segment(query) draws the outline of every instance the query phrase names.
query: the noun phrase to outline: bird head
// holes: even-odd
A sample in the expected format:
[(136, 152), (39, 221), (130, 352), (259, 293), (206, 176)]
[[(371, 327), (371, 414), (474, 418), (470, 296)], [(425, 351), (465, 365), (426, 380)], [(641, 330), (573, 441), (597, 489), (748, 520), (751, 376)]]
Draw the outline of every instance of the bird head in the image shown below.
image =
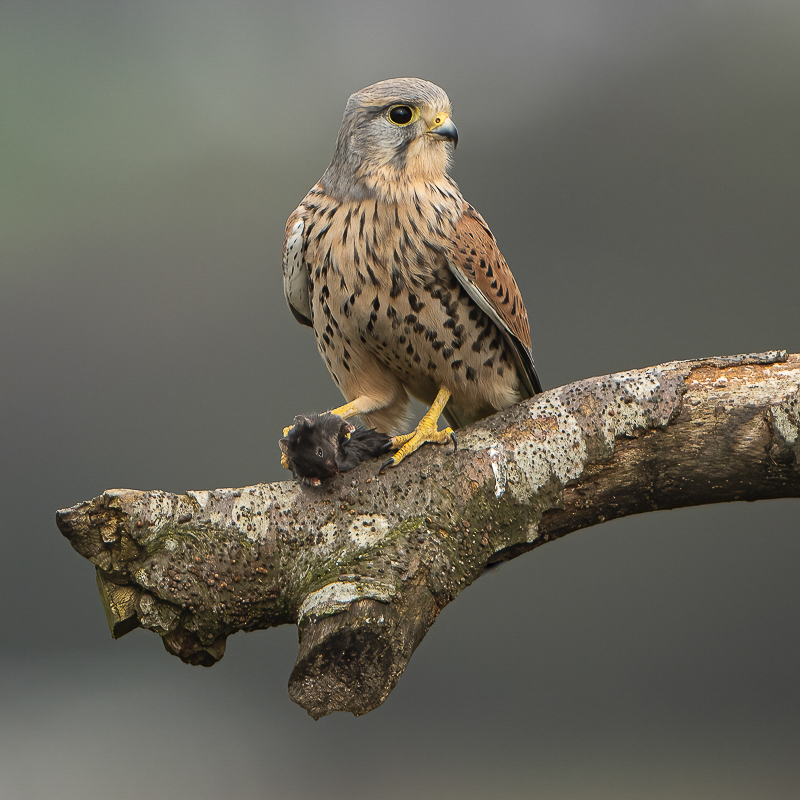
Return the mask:
[(438, 181), (446, 176), (452, 149), (447, 144), (458, 145), (458, 132), (451, 118), (451, 106), (448, 96), (439, 86), (419, 78), (396, 78), (373, 84), (351, 95), (346, 106), (333, 159), (322, 180), (327, 192), (341, 199), (359, 199), (380, 194), (383, 188), (409, 186), (418, 181)]

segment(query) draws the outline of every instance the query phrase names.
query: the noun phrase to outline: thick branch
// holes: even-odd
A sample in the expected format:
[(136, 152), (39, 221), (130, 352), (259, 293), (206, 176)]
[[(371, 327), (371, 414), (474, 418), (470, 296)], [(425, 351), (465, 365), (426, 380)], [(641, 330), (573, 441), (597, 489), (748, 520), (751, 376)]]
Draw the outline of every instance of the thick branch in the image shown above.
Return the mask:
[(222, 657), (229, 634), (287, 623), (298, 623), (302, 640), (290, 681), (289, 694), (315, 718), (339, 709), (364, 714), (384, 701), (438, 613), (493, 562), (511, 558), (565, 534), (609, 519), (646, 511), (724, 501), (800, 496), (800, 356), (773, 353), (673, 363), (579, 382), (550, 391), (459, 433), (459, 451), (431, 447), (381, 476), (373, 462), (313, 490), (288, 482), (177, 495), (117, 489), (56, 514), (59, 527), (75, 549), (96, 565), (101, 594), (115, 638), (139, 626), (159, 632), (168, 651), (190, 663), (210, 666)]

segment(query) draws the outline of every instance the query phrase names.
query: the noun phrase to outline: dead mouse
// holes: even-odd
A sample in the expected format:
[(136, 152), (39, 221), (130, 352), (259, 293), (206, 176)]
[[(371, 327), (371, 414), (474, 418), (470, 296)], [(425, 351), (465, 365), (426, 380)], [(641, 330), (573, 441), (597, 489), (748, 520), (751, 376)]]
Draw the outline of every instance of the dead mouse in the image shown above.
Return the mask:
[(372, 429), (353, 426), (342, 417), (329, 413), (296, 416), (294, 420), (294, 425), (278, 443), (289, 467), (299, 482), (315, 486), (341, 472), (349, 471), (365, 460), (386, 453), (391, 445), (391, 437)]

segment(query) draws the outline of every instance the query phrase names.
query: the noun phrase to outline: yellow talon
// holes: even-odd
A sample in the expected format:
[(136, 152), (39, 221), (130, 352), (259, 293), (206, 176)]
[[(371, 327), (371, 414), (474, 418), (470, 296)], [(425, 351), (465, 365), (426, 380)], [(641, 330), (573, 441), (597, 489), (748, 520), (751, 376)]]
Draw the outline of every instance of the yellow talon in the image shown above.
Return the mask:
[(420, 421), (415, 430), (410, 433), (392, 438), (392, 447), (398, 448), (391, 459), (382, 466), (395, 466), (425, 443), (435, 443), (442, 444), (452, 439), (455, 443), (455, 435), (450, 427), (438, 431), (438, 420), (451, 395), (448, 389), (441, 387), (433, 404)]
[(393, 438), (392, 442), (392, 446), (401, 445), (399, 449), (395, 452), (390, 462), (393, 467), (399, 464), (402, 460), (415, 451), (425, 443), (430, 443), (445, 444), (453, 438), (454, 434), (451, 428), (448, 427), (440, 431), (436, 430), (426, 433), (418, 427), (415, 431), (410, 434)]

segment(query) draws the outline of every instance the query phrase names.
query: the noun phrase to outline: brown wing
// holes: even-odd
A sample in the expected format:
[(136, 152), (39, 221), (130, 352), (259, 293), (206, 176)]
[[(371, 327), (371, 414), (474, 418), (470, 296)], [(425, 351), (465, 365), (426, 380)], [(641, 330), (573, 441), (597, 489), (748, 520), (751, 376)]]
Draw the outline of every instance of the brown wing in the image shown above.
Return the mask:
[(468, 205), (456, 227), (454, 242), (450, 254), (451, 269), (460, 283), (474, 301), (498, 326), (511, 346), (531, 395), (542, 391), (533, 361), (528, 317), (518, 287), (510, 270), (498, 247), (495, 239), (482, 217), (475, 209)]

